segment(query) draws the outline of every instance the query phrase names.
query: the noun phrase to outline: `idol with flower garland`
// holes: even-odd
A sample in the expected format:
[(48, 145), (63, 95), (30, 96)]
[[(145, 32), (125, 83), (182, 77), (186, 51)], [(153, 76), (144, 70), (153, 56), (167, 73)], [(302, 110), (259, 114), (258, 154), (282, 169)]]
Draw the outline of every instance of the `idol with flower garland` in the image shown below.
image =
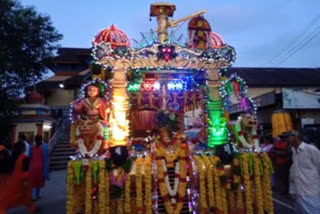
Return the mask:
[[(177, 116), (175, 113), (168, 111), (161, 111), (156, 116), (156, 122), (159, 132), (159, 136), (154, 140), (157, 172), (157, 178), (162, 199), (167, 213), (180, 213), (183, 207), (186, 195), (187, 178), (189, 165), (189, 149), (186, 140), (186, 136), (178, 131), (179, 127)], [(171, 185), (169, 181), (169, 175), (173, 173), (175, 177), (173, 187)]]
[(106, 145), (109, 139), (108, 129), (108, 125), (110, 108), (106, 99), (104, 96), (105, 90), (105, 85), (103, 85), (99, 79), (91, 81), (85, 88), (86, 93), (84, 98), (75, 101), (72, 105), (72, 117), (73, 121), (71, 129), (71, 144), (79, 147), (80, 152), (82, 156), (87, 156), (91, 157), (97, 154), (102, 154), (104, 150), (108, 145)]

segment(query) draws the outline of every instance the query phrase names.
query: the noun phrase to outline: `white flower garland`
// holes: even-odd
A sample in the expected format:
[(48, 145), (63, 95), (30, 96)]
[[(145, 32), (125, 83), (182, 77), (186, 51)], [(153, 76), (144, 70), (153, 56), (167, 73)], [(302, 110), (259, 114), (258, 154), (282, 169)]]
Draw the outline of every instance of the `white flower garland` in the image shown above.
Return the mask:
[[(178, 174), (179, 176), (180, 170), (180, 166), (178, 161), (175, 166), (175, 171), (174, 186), (172, 190), (169, 180), (169, 177), (167, 172), (167, 168), (166, 165), (165, 160), (162, 160), (163, 164), (163, 170), (166, 175), (164, 179), (167, 187), (168, 192), (171, 197), (175, 197), (178, 191), (179, 183), (180, 180)], [(171, 200), (173, 201), (171, 202), (176, 203), (176, 200), (174, 199)]]
[(76, 129), (76, 141), (78, 145), (81, 155), (83, 156), (87, 155), (91, 157), (96, 154), (99, 150), (104, 140), (104, 131), (103, 126), (99, 123), (98, 122), (98, 127), (99, 127), (94, 146), (90, 151), (87, 151), (87, 149), (84, 143), (84, 140), (81, 136), (80, 138), (80, 134), (79, 125)]
[(261, 148), (260, 150), (259, 141), (257, 137), (256, 139), (257, 134), (256, 129), (254, 126), (251, 128), (251, 134), (253, 137), (253, 144), (248, 143), (244, 136), (244, 135), (241, 128), (241, 118), (239, 118), (236, 123), (236, 130), (240, 141), (243, 147), (247, 149), (254, 149), (258, 152), (260, 152)]

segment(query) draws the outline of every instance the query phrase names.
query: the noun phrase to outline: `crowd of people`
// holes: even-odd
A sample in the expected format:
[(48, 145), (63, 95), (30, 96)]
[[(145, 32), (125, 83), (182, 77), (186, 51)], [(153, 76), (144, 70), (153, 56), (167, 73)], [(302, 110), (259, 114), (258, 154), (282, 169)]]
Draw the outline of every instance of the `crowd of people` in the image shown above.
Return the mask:
[(25, 136), (21, 136), (18, 142), (15, 143), (12, 150), (4, 145), (0, 145), (0, 214), (4, 214), (9, 209), (21, 206), (26, 206), (30, 213), (36, 213), (36, 208), (34, 202), (41, 197), (41, 190), (45, 185), (45, 181), (50, 179), (49, 174), (49, 160), (48, 145), (42, 141), (42, 136), (38, 135), (34, 137), (34, 142), (28, 142)]
[(297, 214), (320, 214), (320, 150), (315, 146), (309, 143), (304, 142), (303, 137), (298, 131), (293, 130), (282, 134), (274, 143), (272, 139), (266, 140), (263, 145), (263, 150), (268, 153), (272, 160), (275, 168), (275, 173), (273, 178), (274, 190), (279, 193), (286, 195), (290, 195), (295, 201), (295, 210)]

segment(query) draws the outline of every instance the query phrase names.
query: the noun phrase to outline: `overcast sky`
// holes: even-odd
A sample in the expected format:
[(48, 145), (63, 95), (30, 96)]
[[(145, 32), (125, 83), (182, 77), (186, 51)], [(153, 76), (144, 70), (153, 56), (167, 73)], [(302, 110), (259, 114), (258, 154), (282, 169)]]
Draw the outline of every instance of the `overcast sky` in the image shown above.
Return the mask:
[[(251, 67), (320, 67), (320, 0), (191, 0), (173, 0), (169, 2), (176, 4), (177, 8), (173, 18), (177, 19), (189, 15), (202, 9), (208, 10), (204, 17), (210, 22), (213, 31), (221, 35), (226, 43), (236, 48), (237, 58), (234, 66)], [(141, 40), (140, 32), (146, 32), (157, 27), (155, 19), (149, 20), (149, 12), (150, 4), (156, 1), (143, 0), (29, 0), (21, 0), (23, 5), (34, 5), (38, 11), (51, 17), (55, 26), (64, 37), (60, 44), (64, 47), (74, 47), (89, 48), (93, 37), (99, 31), (113, 24), (128, 34), (130, 38)], [(187, 30), (186, 23), (177, 30), (177, 35), (186, 34)]]

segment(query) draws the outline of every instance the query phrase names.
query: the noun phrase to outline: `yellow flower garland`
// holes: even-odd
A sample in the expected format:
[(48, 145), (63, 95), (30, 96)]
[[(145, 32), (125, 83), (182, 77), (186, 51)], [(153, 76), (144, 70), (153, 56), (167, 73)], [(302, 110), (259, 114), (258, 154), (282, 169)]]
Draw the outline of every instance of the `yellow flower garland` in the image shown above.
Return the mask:
[(123, 193), (120, 198), (116, 200), (117, 202), (117, 214), (123, 214)]
[(206, 197), (206, 193), (205, 176), (206, 169), (204, 164), (200, 156), (194, 155), (194, 159), (196, 163), (198, 168), (199, 180), (199, 184), (200, 196), (199, 200), (200, 206), (200, 212), (203, 212), (208, 209)]
[(266, 210), (269, 214), (273, 214), (274, 212), (273, 201), (272, 196), (271, 183), (270, 174), (271, 176), (271, 171), (270, 160), (267, 154), (265, 153), (263, 153), (263, 159), (264, 173), (263, 177), (265, 198), (265, 206)]
[(138, 214), (141, 214), (143, 210), (143, 204), (142, 181), (142, 174), (141, 170), (142, 170), (143, 159), (142, 157), (138, 157), (136, 161), (136, 195), (136, 206), (137, 210), (136, 210)]
[[(181, 198), (185, 198), (186, 190), (187, 182), (186, 184), (187, 170), (187, 162), (185, 159), (181, 159), (180, 161), (179, 159), (179, 170), (180, 168), (179, 172), (180, 178), (184, 178), (185, 180), (186, 181), (182, 181), (180, 180), (178, 191), (178, 197)], [(184, 202), (178, 202), (174, 213), (179, 214), (183, 207)], [(186, 149), (182, 150), (181, 149), (180, 156), (183, 157), (188, 157), (188, 150)]]
[(130, 174), (129, 174), (125, 182), (125, 192), (124, 190), (125, 195), (124, 200), (125, 200), (124, 205), (124, 210), (126, 214), (130, 214), (131, 212), (131, 206), (130, 202), (131, 192), (131, 188), (130, 186), (131, 182), (131, 178)]
[(226, 189), (227, 188), (223, 187), (221, 189), (221, 196), (223, 208), (222, 206), (223, 210), (223, 212), (224, 214), (228, 214), (228, 209), (227, 196)]
[(241, 189), (241, 184), (240, 184), (237, 189), (236, 196), (236, 204), (237, 214), (242, 214), (246, 213), (244, 211), (243, 196), (243, 193)]
[(245, 188), (246, 206), (246, 213), (249, 214), (253, 214), (252, 199), (252, 192), (250, 178), (249, 171), (248, 154), (244, 154), (242, 155), (243, 161), (243, 175)]
[(228, 209), (230, 213), (236, 213), (236, 204), (235, 197), (235, 193), (231, 191), (229, 191), (228, 194), (228, 199), (229, 209)]
[(215, 184), (214, 183), (215, 187), (216, 198), (215, 196), (216, 201), (216, 205), (217, 213), (222, 212), (223, 208), (222, 202), (221, 189), (220, 179), (218, 171), (216, 165), (219, 160), (219, 158), (215, 156), (211, 156), (210, 158), (212, 165), (213, 173)]
[(209, 158), (208, 157), (204, 155), (205, 156), (202, 156), (204, 162), (206, 166), (207, 175), (207, 179), (208, 197), (209, 205), (210, 209), (215, 207), (215, 203), (214, 190), (213, 181), (214, 177), (213, 176), (213, 172), (212, 165)]
[(98, 187), (99, 194), (98, 198), (99, 202), (99, 214), (105, 214), (105, 210), (106, 206), (105, 201), (106, 203), (105, 190), (106, 189), (105, 182), (105, 161), (99, 161), (99, 189)]
[(66, 208), (67, 214), (73, 214), (75, 213), (74, 206), (74, 188), (74, 177), (72, 165), (74, 163), (71, 161), (68, 162), (67, 179), (67, 199)]
[(145, 189), (145, 203), (144, 203), (146, 211), (145, 209), (145, 213), (148, 214), (152, 214), (152, 160), (150, 156), (149, 155), (145, 157), (145, 173), (144, 177)]
[(260, 214), (264, 214), (263, 199), (261, 183), (260, 165), (260, 161), (258, 155), (256, 154), (254, 154), (254, 170), (255, 176), (254, 174), (255, 184), (255, 189), (256, 201), (257, 213)]
[(91, 166), (91, 162), (89, 162), (88, 168), (86, 172), (86, 186), (85, 203), (85, 213), (88, 214), (92, 213), (92, 199), (91, 195), (92, 191), (92, 181)]
[(105, 181), (105, 214), (110, 214), (110, 205), (111, 207), (110, 200), (110, 187), (109, 174), (107, 170), (103, 171), (105, 172), (105, 177), (104, 175)]

